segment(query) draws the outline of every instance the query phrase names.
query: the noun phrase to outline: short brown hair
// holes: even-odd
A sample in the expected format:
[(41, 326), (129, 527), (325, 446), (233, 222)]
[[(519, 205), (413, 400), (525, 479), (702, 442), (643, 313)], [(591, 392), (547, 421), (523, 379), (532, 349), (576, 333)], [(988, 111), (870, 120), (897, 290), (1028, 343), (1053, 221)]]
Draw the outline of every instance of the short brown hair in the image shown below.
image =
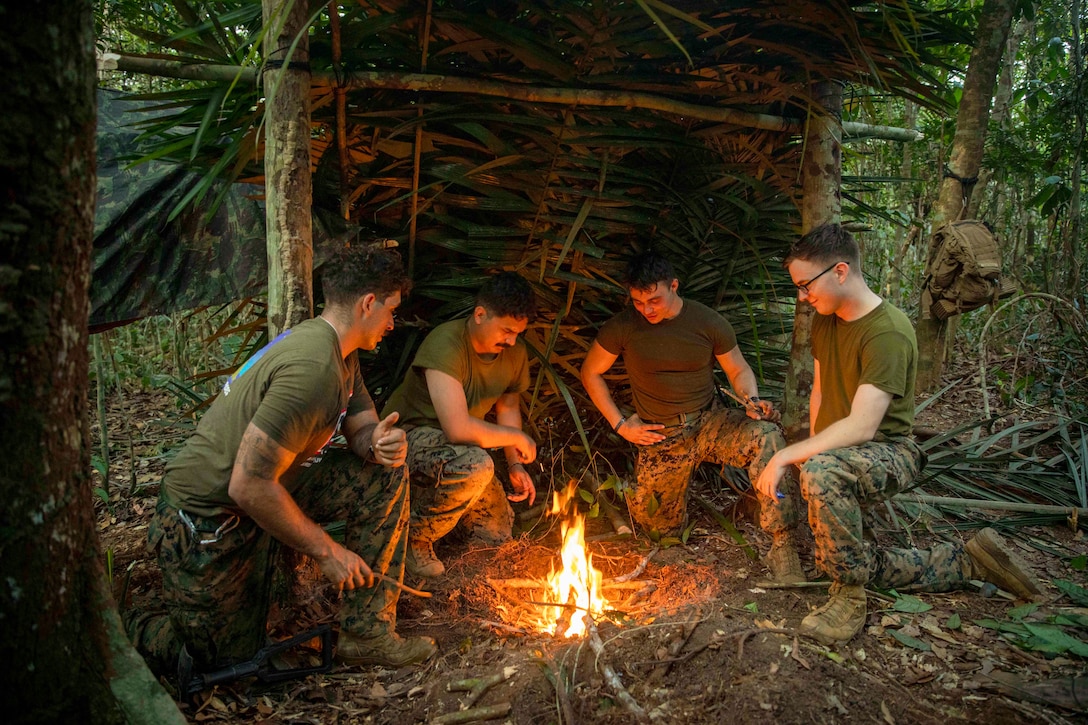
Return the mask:
[(400, 255), (394, 249), (386, 248), (379, 242), (372, 244), (355, 244), (345, 247), (324, 263), (321, 268), (321, 287), (326, 304), (351, 305), (364, 295), (372, 293), (381, 301), (399, 291), (403, 297), (411, 290), (411, 282), (405, 271)]
[(849, 263), (854, 269), (860, 269), (860, 248), (850, 232), (838, 224), (825, 224), (812, 229), (793, 244), (783, 264), (785, 266), (796, 260), (813, 262), (823, 265), (841, 261)]

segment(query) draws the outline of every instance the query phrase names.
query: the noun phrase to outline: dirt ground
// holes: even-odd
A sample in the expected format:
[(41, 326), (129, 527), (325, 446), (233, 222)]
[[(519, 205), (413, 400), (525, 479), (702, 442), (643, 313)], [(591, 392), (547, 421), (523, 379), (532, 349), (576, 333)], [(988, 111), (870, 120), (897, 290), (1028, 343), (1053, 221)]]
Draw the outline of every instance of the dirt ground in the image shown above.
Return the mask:
[[(398, 630), (404, 634), (426, 634), (437, 639), (441, 653), (425, 666), (399, 669), (337, 667), (329, 673), (269, 686), (250, 680), (218, 687), (182, 709), (193, 722), (266, 723), (375, 723), (478, 722), (455, 719), (466, 704), (491, 710), (499, 723), (638, 723), (637, 707), (653, 722), (695, 724), (731, 721), (765, 723), (1072, 723), (1088, 719), (1088, 675), (1084, 658), (1022, 650), (997, 631), (975, 624), (983, 619), (1007, 621), (1014, 602), (997, 593), (972, 591), (916, 595), (929, 609), (899, 612), (892, 596), (873, 594), (866, 628), (847, 645), (828, 648), (795, 633), (801, 618), (827, 598), (825, 586), (773, 590), (759, 583), (769, 574), (759, 560), (771, 543), (746, 512), (745, 498), (726, 486), (702, 480), (693, 488), (743, 536), (743, 546), (702, 505), (690, 507), (695, 527), (686, 543), (656, 548), (651, 542), (616, 536), (605, 516), (588, 520), (588, 547), (605, 577), (611, 611), (597, 619), (597, 651), (588, 638), (565, 639), (535, 630), (535, 592), (508, 581), (545, 576), (559, 552), (558, 529), (548, 520), (526, 516), (521, 525), (533, 529), (500, 548), (475, 548), (462, 541), (441, 542), (437, 553), (448, 565), (447, 575), (427, 585), (433, 597), (401, 596)], [(113, 447), (109, 506), (98, 502), (99, 534), (112, 566), (115, 590), (122, 607), (146, 602), (159, 585), (157, 566), (142, 550), (164, 460), (164, 440), (174, 446), (182, 435), (161, 423), (173, 404), (165, 395), (130, 394), (123, 401), (111, 400), (108, 422)], [(1018, 529), (1011, 538), (1036, 569), (1053, 596), (1028, 619), (1064, 611), (1087, 616), (1049, 583), (1058, 578), (1088, 586), (1088, 577), (1071, 566), (1071, 559), (1088, 552), (1083, 532), (1058, 526)], [(337, 619), (334, 592), (304, 573), (299, 587), (274, 610), (272, 635), (282, 638)], [(450, 691), (453, 684), (492, 677), (497, 683), (482, 692)], [(924, 522), (914, 522), (909, 533), (920, 545), (931, 539)], [(809, 532), (801, 560), (814, 577)], [(878, 530), (878, 541), (889, 543), (906, 532)], [(927, 424), (942, 426), (941, 411), (930, 410)], [(944, 415), (956, 416), (954, 399)]]

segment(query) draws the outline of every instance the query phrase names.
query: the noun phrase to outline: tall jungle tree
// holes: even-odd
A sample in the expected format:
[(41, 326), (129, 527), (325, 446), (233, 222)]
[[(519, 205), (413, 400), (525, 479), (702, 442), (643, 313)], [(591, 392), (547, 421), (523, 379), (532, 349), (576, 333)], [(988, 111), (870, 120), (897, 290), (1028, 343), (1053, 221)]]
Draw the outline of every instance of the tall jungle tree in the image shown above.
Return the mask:
[[(969, 204), (974, 182), (980, 170), (995, 84), (1018, 0), (985, 0), (981, 11), (976, 40), (969, 63), (957, 116), (956, 131), (946, 173), (942, 180), (939, 197), (931, 212), (932, 229), (936, 229), (946, 222), (958, 219)], [(933, 317), (924, 305), (920, 305), (919, 318), (916, 325), (919, 346), (918, 387), (919, 391), (931, 391), (939, 384), (947, 343), (947, 322)]]
[(95, 184), (95, 124), (93, 36), (90, 1), (11, 3), (4, 5), (0, 53), (10, 71), (0, 81), (0, 94), (9, 102), (0, 122), (0, 435), (5, 447), (0, 477), (4, 506), (0, 519), (0, 689), (5, 719), (17, 722), (183, 722), (180, 714), (125, 639), (107, 582), (95, 529), (89, 477), (88, 429), (86, 421), (88, 288)]

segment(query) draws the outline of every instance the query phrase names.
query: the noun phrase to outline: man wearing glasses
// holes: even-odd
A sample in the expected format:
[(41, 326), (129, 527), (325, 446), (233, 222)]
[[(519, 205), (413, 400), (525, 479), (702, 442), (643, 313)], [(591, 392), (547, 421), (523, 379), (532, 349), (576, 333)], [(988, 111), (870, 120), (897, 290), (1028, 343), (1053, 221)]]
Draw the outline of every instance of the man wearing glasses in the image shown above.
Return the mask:
[(832, 578), (829, 601), (804, 618), (800, 629), (827, 644), (849, 641), (864, 625), (866, 618), (865, 584), (900, 590), (945, 591), (963, 587), (970, 579), (986, 579), (1027, 599), (1040, 595), (1041, 587), (1027, 566), (992, 529), (984, 529), (964, 546), (957, 542), (940, 543), (928, 549), (877, 549), (862, 538), (862, 507), (889, 498), (911, 482), (924, 465), (924, 455), (911, 436), (914, 416), (914, 394), (917, 348), (914, 330), (906, 315), (869, 289), (862, 276), (859, 247), (848, 231), (837, 225), (825, 225), (811, 231), (794, 244), (785, 263), (800, 297), (815, 308), (811, 337), (815, 367), (810, 406), (810, 436), (775, 453), (755, 484), (767, 496), (774, 496), (790, 465), (800, 465), (800, 490), (807, 502), (815, 541), (816, 564)]
[[(535, 308), (533, 292), (525, 278), (508, 271), (490, 277), (479, 290), (472, 316), (438, 325), (423, 341), (403, 382), (395, 389), (385, 408), (386, 414), (399, 410), (401, 426), (407, 431), (409, 467), (411, 471), (411, 524), (405, 570), (417, 577), (439, 577), (446, 569), (434, 552), (433, 545), (460, 524), (471, 536), (488, 544), (510, 540), (514, 515), (507, 500), (535, 502), (535, 486), (524, 466), (536, 460), (536, 442), (521, 429), (520, 394), (529, 388), (527, 345), (519, 338)], [(506, 497), (487, 449), (503, 448), (514, 493)], [(495, 423), (483, 419), (494, 408)]]
[[(754, 482), (773, 453), (786, 445), (776, 422), (780, 417), (769, 401), (759, 399), (756, 377), (741, 353), (732, 326), (716, 311), (678, 294), (679, 281), (670, 262), (652, 250), (632, 257), (627, 267), (625, 283), (632, 304), (603, 325), (584, 361), (580, 374), (586, 391), (605, 419), (620, 436), (637, 446), (635, 482), (625, 496), (634, 521), (648, 532), (679, 533), (686, 524), (686, 494), (694, 468), (705, 461), (745, 468)], [(799, 498), (794, 482), (792, 492), (787, 484), (780, 497), (760, 498), (760, 524), (774, 539), (767, 563), (775, 580), (786, 583), (805, 581), (793, 535), (798, 519)], [(633, 394), (635, 412), (624, 414), (615, 401), (603, 376), (622, 355)], [(744, 408), (724, 408), (717, 403), (714, 362), (719, 364)]]

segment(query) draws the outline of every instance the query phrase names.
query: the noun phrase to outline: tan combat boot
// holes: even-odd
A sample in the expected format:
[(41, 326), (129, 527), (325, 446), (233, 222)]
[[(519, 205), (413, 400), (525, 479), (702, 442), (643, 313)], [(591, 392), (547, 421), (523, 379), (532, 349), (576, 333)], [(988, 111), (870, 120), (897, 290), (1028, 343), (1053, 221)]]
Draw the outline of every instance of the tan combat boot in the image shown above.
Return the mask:
[(981, 579), (992, 583), (1022, 598), (1030, 600), (1043, 597), (1043, 588), (1027, 563), (1007, 545), (1003, 539), (993, 528), (982, 528), (964, 547), (970, 558), (973, 578)]
[(796, 540), (792, 532), (780, 532), (773, 535), (773, 546), (764, 561), (771, 572), (771, 580), (778, 583), (789, 584), (808, 581), (806, 577), (800, 562)]
[(866, 618), (866, 595), (863, 585), (842, 585), (834, 582), (829, 589), (830, 597), (828, 602), (805, 617), (800, 626), (800, 631), (808, 634), (826, 645), (846, 642), (853, 638), (864, 625)]
[(432, 542), (419, 539), (409, 538), (405, 561), (405, 569), (409, 575), (419, 578), (432, 578), (440, 576), (445, 572), (445, 568), (434, 552)]
[(437, 652), (437, 645), (431, 637), (402, 637), (394, 632), (384, 632), (375, 636), (356, 634), (342, 631), (339, 636), (335, 658), (337, 662), (350, 666), (369, 665), (377, 665), (387, 667), (398, 667), (425, 662)]

